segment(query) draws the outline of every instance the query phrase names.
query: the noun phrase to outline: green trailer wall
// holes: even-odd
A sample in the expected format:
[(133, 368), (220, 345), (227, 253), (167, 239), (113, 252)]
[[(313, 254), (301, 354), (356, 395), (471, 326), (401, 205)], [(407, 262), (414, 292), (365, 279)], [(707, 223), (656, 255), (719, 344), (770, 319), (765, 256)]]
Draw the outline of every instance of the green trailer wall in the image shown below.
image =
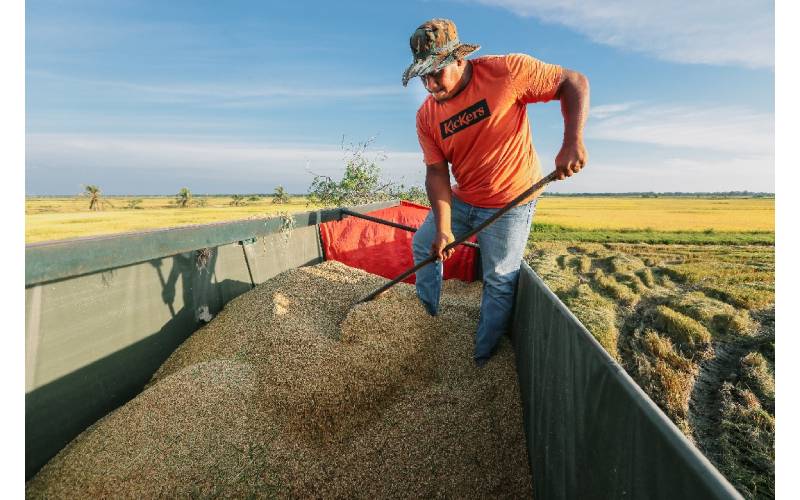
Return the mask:
[(602, 347), (578, 320), (527, 264), (523, 264), (518, 285), (512, 330), (523, 408), (523, 415), (535, 498), (558, 499), (588, 498), (709, 499), (741, 498), (737, 491), (689, 441)]
[[(26, 247), (25, 331), (26, 339), (26, 479), (36, 473), (46, 462), (89, 425), (135, 396), (174, 349), (231, 299), (285, 270), (321, 262), (324, 256), (319, 238), (318, 223), (339, 218), (338, 210), (295, 214), (293, 231), (281, 231), (284, 221), (279, 218), (242, 221), (30, 245)], [(388, 203), (357, 207), (358, 211), (367, 211), (395, 204)]]

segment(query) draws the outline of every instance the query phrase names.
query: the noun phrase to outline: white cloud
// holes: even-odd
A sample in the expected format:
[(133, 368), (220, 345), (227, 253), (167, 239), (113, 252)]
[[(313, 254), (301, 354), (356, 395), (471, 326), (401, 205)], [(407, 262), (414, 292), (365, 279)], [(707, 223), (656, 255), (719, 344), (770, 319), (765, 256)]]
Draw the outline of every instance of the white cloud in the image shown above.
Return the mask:
[(626, 102), (624, 103), (618, 103), (592, 106), (590, 109), (590, 117), (592, 118), (603, 119), (620, 113), (626, 111), (637, 104), (636, 102)]
[(589, 149), (589, 163), (581, 173), (565, 182), (555, 183), (551, 189), (556, 192), (707, 191), (731, 191), (742, 190), (775, 192), (774, 114), (756, 112), (748, 108), (729, 106), (698, 107), (659, 105), (642, 102), (620, 102), (594, 106), (586, 127), (586, 142)]
[(598, 106), (586, 126), (586, 138), (640, 143), (671, 147), (689, 148), (740, 155), (774, 155), (774, 114), (762, 113), (739, 107), (693, 107), (624, 103)]
[(690, 156), (664, 158), (656, 154), (651, 153), (636, 159), (619, 160), (612, 158), (595, 155), (584, 170), (568, 179), (554, 183), (548, 189), (554, 192), (610, 192), (679, 192), (752, 191), (775, 192), (774, 156), (731, 157), (723, 160), (711, 160)]
[(32, 70), (26, 73), (27, 77), (39, 78), (56, 82), (77, 84), (82, 88), (91, 88), (108, 95), (123, 94), (126, 100), (136, 99), (155, 102), (189, 103), (194, 102), (232, 107), (239, 106), (254, 106), (279, 102), (285, 103), (286, 98), (316, 99), (380, 97), (402, 95), (404, 90), (401, 85), (329, 85), (313, 87), (288, 83), (278, 85), (269, 82), (259, 85), (216, 83), (137, 83), (100, 79), (89, 79)]
[[(270, 179), (270, 185), (283, 184), (294, 193), (307, 189), (313, 176), (312, 172), (316, 174), (336, 176), (343, 172), (345, 154), (339, 145), (301, 144), (277, 144), (234, 142), (225, 140), (156, 138), (152, 137), (89, 135), (69, 134), (29, 134), (26, 138), (26, 161), (29, 175), (39, 176), (61, 169), (90, 169), (151, 171), (155, 174), (165, 171), (189, 174), (193, 177), (217, 178), (224, 182), (240, 182), (247, 178), (259, 183), (263, 179)], [(422, 156), (419, 152), (382, 151), (378, 148), (370, 148), (366, 155), (371, 158), (381, 152), (387, 156), (380, 164), (387, 179), (408, 184), (421, 184), (424, 179)]]
[(548, 22), (564, 25), (598, 43), (649, 54), (664, 60), (675, 62), (741, 66), (751, 68), (774, 67), (774, 3), (768, 0), (703, 0), (699, 1), (675, 0), (644, 1), (628, 0), (473, 0), (479, 3), (505, 8), (521, 16), (532, 16)]

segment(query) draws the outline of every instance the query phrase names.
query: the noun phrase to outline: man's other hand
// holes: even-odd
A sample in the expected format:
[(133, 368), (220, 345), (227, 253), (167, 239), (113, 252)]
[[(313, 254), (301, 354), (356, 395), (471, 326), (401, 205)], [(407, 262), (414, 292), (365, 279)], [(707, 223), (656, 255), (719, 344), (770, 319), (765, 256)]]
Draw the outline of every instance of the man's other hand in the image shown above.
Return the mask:
[(588, 155), (582, 141), (577, 141), (569, 144), (564, 144), (556, 157), (555, 161), (558, 179), (562, 180), (578, 172), (584, 167), (588, 160)]
[(444, 250), (447, 245), (455, 240), (453, 233), (448, 231), (438, 231), (435, 236), (431, 247), (432, 255), (436, 256), (436, 261), (444, 261), (451, 257), (455, 250), (453, 247), (445, 252)]

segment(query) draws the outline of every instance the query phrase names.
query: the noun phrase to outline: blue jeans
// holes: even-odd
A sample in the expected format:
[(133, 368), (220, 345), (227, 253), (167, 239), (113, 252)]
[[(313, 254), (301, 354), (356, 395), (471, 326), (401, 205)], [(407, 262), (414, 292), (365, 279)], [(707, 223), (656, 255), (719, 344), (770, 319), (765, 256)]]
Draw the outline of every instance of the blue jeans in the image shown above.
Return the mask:
[[(510, 210), (477, 235), (483, 272), (483, 286), (479, 324), (475, 340), (474, 359), (485, 359), (490, 357), (498, 341), (508, 329), (521, 262), (526, 246), (537, 200), (518, 206)], [(416, 272), (416, 288), (418, 297), (431, 315), (438, 314), (443, 272), (442, 262), (435, 262), (424, 267)], [(452, 196), (451, 223), (453, 234), (458, 237), (479, 225), (499, 209), (483, 208), (470, 205)], [(437, 232), (432, 210), (413, 237), (413, 251), (415, 264), (430, 256), (432, 242)]]

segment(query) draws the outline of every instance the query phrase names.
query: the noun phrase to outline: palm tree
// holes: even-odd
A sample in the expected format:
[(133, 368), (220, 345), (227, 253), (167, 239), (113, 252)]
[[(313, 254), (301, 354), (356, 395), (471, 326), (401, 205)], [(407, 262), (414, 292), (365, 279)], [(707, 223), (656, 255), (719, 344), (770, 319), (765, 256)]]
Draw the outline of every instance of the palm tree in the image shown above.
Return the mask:
[(84, 191), (82, 194), (90, 197), (90, 202), (89, 209), (95, 211), (102, 209), (100, 196), (101, 194), (101, 190), (99, 186), (95, 185), (84, 185)]
[(290, 200), (289, 194), (287, 193), (282, 185), (278, 185), (274, 190), (272, 202), (274, 204), (288, 204)]
[(188, 188), (184, 187), (179, 190), (176, 196), (176, 200), (175, 201), (178, 207), (182, 208), (186, 208), (190, 205), (192, 200), (192, 196), (191, 192)]

